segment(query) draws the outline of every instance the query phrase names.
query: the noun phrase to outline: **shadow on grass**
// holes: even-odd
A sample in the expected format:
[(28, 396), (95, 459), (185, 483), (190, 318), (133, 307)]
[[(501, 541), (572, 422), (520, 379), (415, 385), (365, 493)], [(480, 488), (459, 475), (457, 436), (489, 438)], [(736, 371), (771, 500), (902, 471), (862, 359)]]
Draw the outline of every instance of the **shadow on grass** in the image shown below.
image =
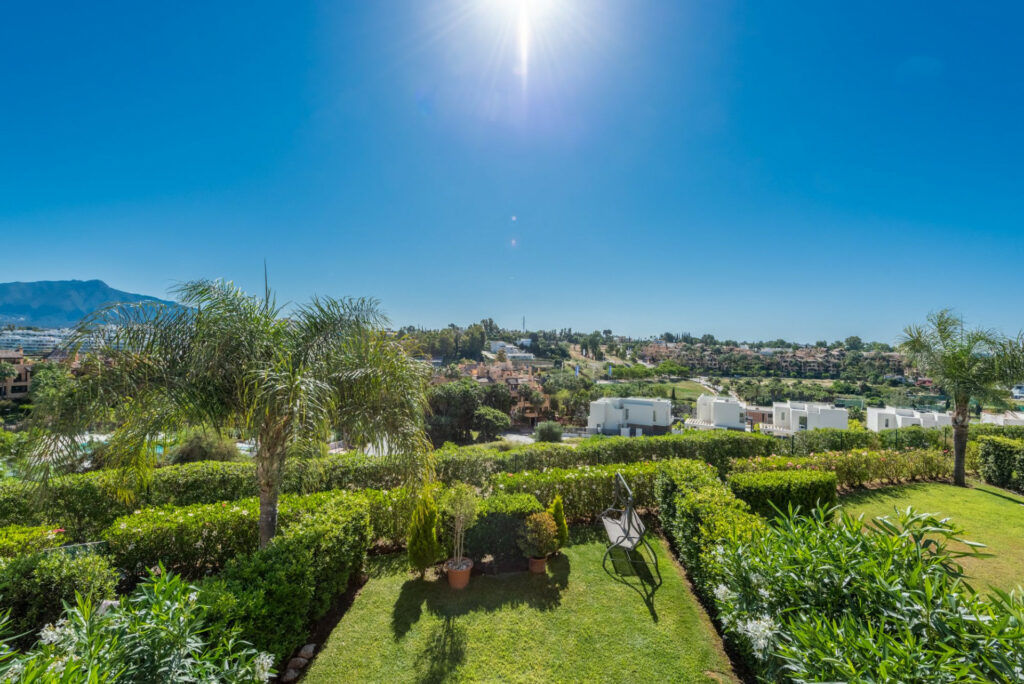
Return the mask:
[(450, 588), (445, 577), (430, 580), (424, 579), (411, 579), (404, 582), (393, 608), (391, 628), (395, 641), (403, 638), (420, 618), (425, 607), (431, 614), (448, 619), (479, 611), (492, 612), (525, 604), (536, 610), (551, 610), (560, 605), (562, 591), (567, 588), (571, 569), (570, 559), (563, 554), (550, 558), (548, 564), (548, 574), (520, 573), (499, 578), (475, 575), (467, 588), (457, 591)]
[(465, 658), (467, 635), (465, 627), (457, 624), (453, 616), (449, 616), (434, 628), (427, 646), (416, 658), (416, 669), (423, 671), (417, 680), (425, 683), (442, 682), (459, 667)]
[(1024, 501), (1011, 494), (1005, 494), (999, 491), (995, 490), (994, 486), (990, 485), (987, 485), (983, 487), (973, 487), (974, 490), (980, 492), (1008, 501), (1017, 505), (1024, 506)]
[(840, 497), (839, 503), (846, 506), (878, 502), (882, 503), (899, 501), (904, 499), (913, 492), (930, 488), (935, 483), (911, 483), (892, 485), (877, 489), (854, 490)]
[(656, 555), (648, 563), (640, 547), (630, 553), (622, 548), (618, 547), (611, 550), (608, 557), (611, 562), (611, 569), (605, 563), (605, 572), (617, 581), (629, 587), (642, 598), (654, 622), (658, 622), (659, 618), (654, 603), (654, 595), (662, 583), (659, 566), (653, 565), (657, 575), (651, 572), (652, 564), (656, 562)]

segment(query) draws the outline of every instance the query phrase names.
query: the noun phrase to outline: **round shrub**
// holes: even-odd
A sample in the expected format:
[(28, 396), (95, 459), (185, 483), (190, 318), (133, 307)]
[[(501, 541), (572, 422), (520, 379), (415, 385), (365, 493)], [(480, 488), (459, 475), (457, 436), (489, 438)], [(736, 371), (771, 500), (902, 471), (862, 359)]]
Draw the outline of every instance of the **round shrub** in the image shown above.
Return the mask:
[(543, 421), (537, 425), (535, 433), (535, 439), (540, 442), (561, 442), (562, 438), (562, 426), (558, 423), (554, 421)]
[(550, 514), (546, 512), (534, 514), (528, 517), (519, 538), (519, 547), (526, 556), (534, 558), (546, 557), (557, 550), (558, 531), (554, 520)]

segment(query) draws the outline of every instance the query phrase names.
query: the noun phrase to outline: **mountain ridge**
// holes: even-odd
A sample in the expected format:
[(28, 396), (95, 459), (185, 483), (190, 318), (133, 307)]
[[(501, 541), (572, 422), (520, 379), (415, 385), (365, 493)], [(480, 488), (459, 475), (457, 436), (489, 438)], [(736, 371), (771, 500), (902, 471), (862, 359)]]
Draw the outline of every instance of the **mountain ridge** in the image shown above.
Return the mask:
[(75, 326), (82, 318), (107, 305), (120, 302), (164, 302), (168, 301), (153, 296), (133, 293), (112, 288), (101, 279), (86, 280), (55, 280), (0, 283), (0, 325), (30, 326), (48, 328), (63, 328)]

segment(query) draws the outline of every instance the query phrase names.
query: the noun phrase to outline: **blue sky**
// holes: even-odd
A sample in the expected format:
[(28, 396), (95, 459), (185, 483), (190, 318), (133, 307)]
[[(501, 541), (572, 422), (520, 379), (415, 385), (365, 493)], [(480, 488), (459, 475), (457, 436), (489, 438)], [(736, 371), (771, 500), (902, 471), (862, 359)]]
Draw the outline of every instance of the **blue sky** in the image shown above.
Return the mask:
[(1024, 277), (1024, 58), (1017, 36), (1024, 9), (1019, 3), (616, 2), (597, 0), (446, 0), (433, 3), (381, 1), (344, 3), (22, 3), (7, 8), (0, 30), (0, 230), (7, 253), (0, 280), (99, 278), (118, 288), (160, 296), (175, 282), (200, 277), (225, 277), (255, 291), (262, 288), (264, 258), (281, 299), (301, 301), (313, 294), (377, 296), (396, 324), (446, 325), (490, 317), (507, 326), (597, 328), (637, 335), (684, 331), (747, 339), (836, 339), (852, 334), (885, 341), (938, 307), (955, 307), (971, 321), (1015, 332), (1023, 326), (1020, 293)]

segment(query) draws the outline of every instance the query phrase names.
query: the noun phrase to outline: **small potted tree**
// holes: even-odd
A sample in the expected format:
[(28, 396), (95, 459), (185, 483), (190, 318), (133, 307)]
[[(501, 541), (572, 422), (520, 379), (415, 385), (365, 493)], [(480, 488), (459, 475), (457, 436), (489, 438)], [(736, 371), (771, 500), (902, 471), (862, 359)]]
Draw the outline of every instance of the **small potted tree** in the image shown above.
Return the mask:
[(472, 560), (464, 556), (464, 540), (466, 530), (476, 521), (477, 497), (475, 490), (467, 484), (459, 483), (449, 489), (444, 499), (444, 510), (451, 519), (453, 538), (453, 557), (444, 563), (450, 587), (454, 589), (461, 589), (467, 586), (473, 565)]
[(518, 541), (519, 547), (529, 559), (530, 572), (541, 574), (546, 572), (547, 557), (558, 549), (558, 532), (556, 524), (550, 513), (544, 512), (531, 515), (526, 519), (524, 528), (521, 532)]

